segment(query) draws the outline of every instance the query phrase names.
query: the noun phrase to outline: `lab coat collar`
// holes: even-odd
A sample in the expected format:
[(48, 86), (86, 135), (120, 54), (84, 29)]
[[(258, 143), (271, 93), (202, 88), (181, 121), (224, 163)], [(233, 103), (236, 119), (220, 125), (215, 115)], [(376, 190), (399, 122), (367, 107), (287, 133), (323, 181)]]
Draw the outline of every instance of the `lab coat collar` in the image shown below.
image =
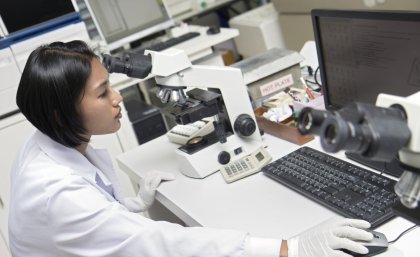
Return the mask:
[(113, 165), (111, 161), (110, 162), (110, 157), (107, 151), (103, 149), (93, 149), (89, 144), (86, 149), (86, 156), (95, 167), (94, 167), (97, 173), (100, 177), (105, 185), (108, 186), (111, 184), (110, 180), (108, 179), (111, 175), (113, 171), (112, 166)]
[(35, 139), (42, 150), (44, 152), (52, 159), (58, 163), (68, 167), (77, 172), (81, 172), (79, 174), (87, 178), (92, 181), (95, 181), (95, 172), (92, 172), (92, 164), (78, 151), (74, 148), (67, 147), (63, 145), (56, 142), (46, 135), (39, 131), (36, 131), (35, 136), (34, 134)]
[[(48, 156), (58, 163), (71, 168), (75, 172), (91, 181), (95, 182), (95, 177), (98, 172), (98, 168), (97, 168), (89, 162), (89, 160), (78, 151), (74, 148), (67, 147), (63, 145), (56, 142), (46, 135), (39, 131), (36, 131), (34, 136), (40, 147)], [(93, 153), (95, 151), (88, 145), (88, 151), (90, 156), (92, 156), (91, 159), (98, 160)], [(104, 184), (109, 185), (110, 183), (108, 179), (104, 178), (100, 171), (99, 174), (102, 180), (103, 179)]]
[(87, 158), (74, 148), (67, 147), (56, 142), (46, 135), (37, 130), (35, 133), (34, 137), (41, 149), (51, 158), (55, 161), (70, 168), (77, 174), (85, 178), (93, 184), (105, 192), (107, 192), (101, 188), (96, 183), (96, 174), (98, 174), (106, 186), (113, 185), (114, 193), (114, 197), (110, 195), (110, 199), (119, 200), (123, 198), (123, 195), (118, 186), (114, 186), (119, 183), (114, 171), (112, 162), (108, 152), (104, 149), (95, 149), (88, 145), (86, 151)]
[(102, 180), (103, 184), (107, 186), (112, 185), (115, 199), (119, 201), (124, 197), (122, 193), (118, 184), (118, 179), (115, 172), (113, 168), (113, 164), (111, 160), (111, 157), (106, 149), (95, 149), (89, 145), (87, 146), (86, 153), (87, 157), (93, 165), (92, 165)]

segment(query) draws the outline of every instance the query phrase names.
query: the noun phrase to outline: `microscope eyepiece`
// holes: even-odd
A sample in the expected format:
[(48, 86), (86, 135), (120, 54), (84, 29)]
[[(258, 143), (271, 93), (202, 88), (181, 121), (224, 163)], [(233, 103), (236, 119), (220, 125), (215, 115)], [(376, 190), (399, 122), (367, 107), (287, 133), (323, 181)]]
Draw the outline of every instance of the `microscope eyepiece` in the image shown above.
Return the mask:
[(410, 132), (406, 123), (406, 117), (402, 108), (383, 108), (363, 103), (354, 103), (343, 108), (338, 111), (321, 111), (308, 108), (303, 108), (297, 120), (299, 132), (304, 135), (311, 134), (319, 135), (323, 149), (328, 152), (337, 152), (342, 150), (362, 155), (376, 161), (387, 161), (395, 156), (399, 149), (407, 143), (410, 137)]
[(140, 54), (134, 53), (126, 53), (119, 57), (116, 57), (108, 55), (103, 55), (103, 64), (109, 73), (121, 73), (125, 74), (130, 77), (143, 79), (148, 76), (151, 71), (152, 67), (151, 62), (151, 57), (147, 55)]
[(103, 64), (110, 74), (111, 73), (122, 73), (126, 74), (125, 70), (124, 69), (125, 66), (123, 61), (120, 58), (111, 56), (109, 55), (104, 55), (102, 60)]
[(373, 140), (372, 135), (370, 130), (365, 128), (363, 124), (355, 124), (352, 122), (347, 121), (337, 113), (337, 114), (329, 116), (323, 123), (320, 130), (321, 144), (324, 149), (329, 152), (337, 152), (341, 150), (347, 150), (351, 152), (360, 153), (364, 153), (369, 147)]
[(310, 108), (306, 107), (301, 110), (301, 111), (298, 117), (297, 116), (298, 130), (299, 130), (301, 134), (305, 135), (312, 134), (319, 134), (319, 131), (321, 127), (322, 123), (330, 114), (326, 111), (317, 110)]

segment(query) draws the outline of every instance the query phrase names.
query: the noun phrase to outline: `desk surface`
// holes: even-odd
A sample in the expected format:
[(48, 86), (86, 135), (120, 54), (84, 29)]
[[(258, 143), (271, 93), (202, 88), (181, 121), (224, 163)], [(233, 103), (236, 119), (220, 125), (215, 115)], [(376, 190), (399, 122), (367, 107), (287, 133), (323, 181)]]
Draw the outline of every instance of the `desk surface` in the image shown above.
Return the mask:
[[(225, 183), (220, 173), (215, 173), (204, 179), (194, 179), (186, 177), (177, 171), (174, 149), (179, 146), (169, 142), (165, 135), (120, 155), (117, 159), (121, 169), (136, 180), (145, 172), (152, 169), (175, 173), (176, 180), (162, 183), (157, 192), (156, 199), (181, 219), (189, 226), (202, 226), (220, 228), (230, 228), (249, 232), (255, 236), (283, 238), (289, 238), (325, 220), (338, 215), (291, 190), (260, 173), (248, 177), (230, 184)], [(389, 248), (387, 252), (376, 256), (381, 257), (418, 256), (420, 246), (414, 245), (420, 237), (420, 229), (416, 229), (403, 237)], [(264, 140), (274, 160), (298, 148), (299, 146), (266, 134)], [(391, 241), (404, 230), (413, 224), (402, 218), (398, 217), (375, 229), (385, 234)], [(306, 144), (317, 149), (321, 149), (317, 139)], [(345, 159), (344, 154), (336, 154), (340, 158)]]

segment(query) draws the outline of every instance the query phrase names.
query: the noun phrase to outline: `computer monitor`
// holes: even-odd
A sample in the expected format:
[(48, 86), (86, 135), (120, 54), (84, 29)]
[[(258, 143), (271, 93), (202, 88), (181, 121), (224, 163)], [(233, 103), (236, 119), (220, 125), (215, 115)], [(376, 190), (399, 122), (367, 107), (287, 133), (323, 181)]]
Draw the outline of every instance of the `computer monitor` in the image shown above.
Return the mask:
[(312, 11), (313, 24), (322, 84), (324, 92), (325, 103), (327, 108), (340, 108), (349, 103), (356, 101), (374, 104), (379, 93), (386, 93), (401, 96), (407, 96), (420, 90), (420, 12), (360, 11), (352, 11), (319, 9)]
[(161, 0), (85, 0), (87, 6), (89, 11), (101, 37), (106, 44), (109, 51), (111, 51), (124, 46), (132, 42), (171, 27), (174, 23), (167, 9), (165, 1)]
[[(318, 9), (311, 11), (315, 38), (325, 105), (327, 109), (337, 109), (353, 102), (361, 102), (375, 104), (378, 93), (384, 93), (401, 96), (408, 96), (420, 90), (420, 12), (398, 11), (359, 11)], [(379, 169), (373, 162), (369, 166)], [(349, 157), (358, 158), (355, 154)], [(368, 161), (360, 158), (357, 161)]]
[(71, 0), (33, 0), (29, 1), (25, 0), (15, 0), (11, 1), (0, 1), (0, 26), (5, 36), (28, 31), (32, 29), (40, 27), (48, 23), (56, 23), (60, 20), (65, 20), (70, 17), (77, 15), (75, 8)]
[(308, 14), (314, 9), (343, 9), (347, 10), (351, 9), (355, 10), (368, 9), (395, 10), (420, 10), (420, 2), (417, 0), (379, 1), (379, 0), (374, 1), (364, 0), (271, 0), (279, 13), (282, 14)]

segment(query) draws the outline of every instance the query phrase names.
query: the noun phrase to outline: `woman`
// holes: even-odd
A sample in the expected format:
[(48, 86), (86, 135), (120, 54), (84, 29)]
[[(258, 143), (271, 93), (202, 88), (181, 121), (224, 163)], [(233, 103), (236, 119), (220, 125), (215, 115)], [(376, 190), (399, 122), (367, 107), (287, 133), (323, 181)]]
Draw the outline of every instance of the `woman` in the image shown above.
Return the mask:
[[(373, 235), (362, 229), (369, 227), (369, 223), (359, 220), (341, 219), (318, 227), (290, 240), (255, 238), (244, 232), (206, 228), (188, 228), (162, 221), (153, 221), (135, 213), (146, 209), (154, 199), (154, 185), (150, 191), (143, 185), (136, 199), (124, 199), (121, 195), (109, 156), (102, 150), (96, 150), (88, 145), (91, 136), (116, 132), (120, 127), (121, 110), (119, 106), (122, 97), (109, 86), (108, 73), (96, 55), (81, 40), (66, 43), (58, 42), (39, 47), (31, 53), (22, 75), (17, 94), (17, 103), (21, 112), (38, 129), (22, 148), (17, 157), (12, 170), (12, 186), (9, 225), (10, 246), (13, 257), (86, 256), (111, 256), (115, 257), (134, 256), (301, 256), (350, 256), (336, 249), (347, 249), (360, 253), (366, 253), (368, 249), (352, 240), (370, 240)], [(158, 184), (159, 180), (172, 178), (154, 176), (145, 184)]]

